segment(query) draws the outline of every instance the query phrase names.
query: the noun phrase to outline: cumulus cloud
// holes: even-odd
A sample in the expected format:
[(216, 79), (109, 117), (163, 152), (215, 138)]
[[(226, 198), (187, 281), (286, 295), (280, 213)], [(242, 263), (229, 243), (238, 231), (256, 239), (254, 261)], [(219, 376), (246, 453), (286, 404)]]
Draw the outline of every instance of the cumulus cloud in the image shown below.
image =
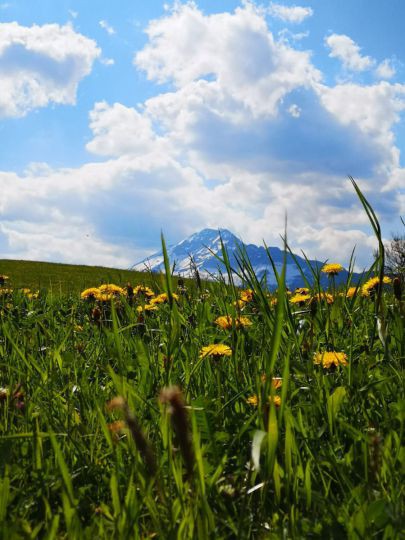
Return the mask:
[(313, 11), (311, 7), (291, 6), (287, 6), (275, 3), (271, 3), (269, 9), (269, 13), (273, 16), (286, 22), (293, 23), (301, 23), (307, 18), (313, 15)]
[(372, 68), (375, 64), (375, 60), (369, 56), (362, 56), (360, 47), (348, 36), (343, 34), (332, 34), (325, 38), (325, 43), (330, 49), (329, 57), (336, 58), (340, 60), (345, 68), (352, 71), (363, 71)]
[(253, 114), (274, 114), (277, 103), (287, 93), (300, 86), (310, 86), (313, 82), (321, 80), (321, 73), (311, 64), (309, 52), (295, 50), (283, 43), (276, 42), (268, 29), (263, 14), (250, 3), (243, 8), (237, 8), (234, 13), (223, 13), (207, 17), (193, 4), (186, 4), (178, 7), (171, 15), (151, 22), (147, 30), (149, 42), (144, 49), (136, 54), (134, 61), (137, 67), (145, 71), (149, 79), (160, 83), (171, 82), (178, 88), (183, 88), (192, 82), (208, 80), (215, 84), (205, 86), (211, 94), (216, 93), (218, 99), (227, 92), (227, 99), (233, 99), (243, 103)]
[[(205, 15), (193, 3), (177, 5), (147, 27), (148, 43), (134, 57), (135, 67), (157, 84), (165, 83), (165, 90), (134, 108), (118, 103), (98, 102), (90, 113), (91, 139), (85, 148), (104, 161), (89, 163), (76, 169), (53, 170), (37, 163), (20, 176), (0, 172), (2, 226), (0, 240), (4, 252), (28, 253), (37, 258), (47, 258), (48, 246), (52, 246), (52, 256), (60, 260), (78, 260), (83, 238), (86, 262), (128, 266), (156, 249), (162, 227), (169, 241), (175, 241), (203, 227), (228, 227), (248, 242), (279, 244), (287, 211), (289, 237), (295, 250), (302, 248), (312, 257), (348, 260), (354, 244), (358, 247), (358, 266), (369, 260), (374, 244), (366, 218), (346, 177), (349, 172), (358, 178), (369, 199), (376, 204), (380, 219), (387, 224), (398, 212), (403, 199), (399, 188), (404, 176), (393, 131), (404, 107), (404, 85), (385, 82), (363, 86), (352, 82), (328, 86), (312, 63), (311, 54), (274, 37), (267, 26), (264, 13), (249, 2), (232, 12)], [(58, 238), (63, 247), (58, 251)]]
[(14, 23), (0, 23), (0, 117), (14, 117), (23, 116), (33, 109), (46, 106), (50, 103), (65, 104), (75, 104), (78, 85), (83, 78), (91, 72), (93, 62), (100, 54), (100, 50), (94, 41), (76, 32), (69, 24), (64, 26), (53, 24), (27, 27)]

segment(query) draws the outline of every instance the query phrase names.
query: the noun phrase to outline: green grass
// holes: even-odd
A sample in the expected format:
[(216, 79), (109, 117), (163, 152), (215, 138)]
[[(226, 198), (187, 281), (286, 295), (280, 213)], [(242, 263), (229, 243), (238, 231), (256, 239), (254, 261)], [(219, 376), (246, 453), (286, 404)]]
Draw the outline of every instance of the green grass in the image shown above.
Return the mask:
[(10, 286), (17, 288), (27, 287), (34, 291), (44, 289), (58, 295), (77, 294), (86, 288), (94, 285), (98, 286), (102, 283), (111, 283), (144, 282), (152, 285), (155, 279), (147, 273), (126, 270), (95, 266), (76, 265), (30, 261), (0, 259), (0, 274), (4, 274), (10, 277)]
[[(108, 274), (109, 270), (82, 272), (82, 266), (74, 276), (57, 271), (57, 280), (76, 294), (55, 294), (43, 289), (38, 298), (29, 298), (20, 291), (0, 296), (0, 482), (0, 538), (136, 538), (192, 539), (367, 538), (400, 539), (403, 525), (404, 402), (403, 369), (405, 353), (404, 302), (389, 286), (376, 288), (369, 296), (346, 297), (347, 286), (337, 291), (331, 279), (329, 292), (335, 300), (293, 304), (285, 291), (282, 273), (277, 297), (270, 298), (256, 278), (245, 253), (240, 252), (238, 271), (254, 294), (239, 310), (234, 304), (241, 292), (229, 283), (205, 284), (203, 290), (191, 282), (179, 289), (168, 273), (152, 283), (155, 293), (167, 292), (168, 301), (157, 305), (155, 311), (138, 313), (146, 299), (121, 296), (109, 301), (81, 300), (76, 293), (84, 287), (112, 281), (125, 286), (127, 274)], [(314, 353), (334, 350), (347, 354), (347, 365), (327, 368), (314, 363)], [(34, 266), (26, 282), (18, 273), (18, 263), (2, 269), (16, 285), (37, 288)], [(201, 348), (214, 343), (228, 345), (231, 356), (201, 357)], [(226, 330), (214, 323), (219, 315), (230, 315), (235, 322)], [(241, 314), (253, 323), (244, 329), (235, 323)], [(380, 253), (372, 270), (378, 277), (384, 257)], [(272, 377), (282, 377), (281, 389), (271, 383)], [(319, 280), (310, 293), (312, 297), (319, 293)], [(256, 394), (256, 406), (247, 400)]]

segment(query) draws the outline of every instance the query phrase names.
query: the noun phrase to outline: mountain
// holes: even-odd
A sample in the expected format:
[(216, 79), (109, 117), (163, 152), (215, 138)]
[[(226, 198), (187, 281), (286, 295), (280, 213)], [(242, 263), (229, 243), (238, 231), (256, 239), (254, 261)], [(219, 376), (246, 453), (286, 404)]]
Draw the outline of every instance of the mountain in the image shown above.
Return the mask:
[[(245, 244), (227, 229), (203, 229), (173, 246), (168, 247), (168, 256), (175, 275), (189, 277), (193, 275), (191, 259), (203, 279), (213, 279), (221, 272), (226, 274), (225, 266), (221, 263), (215, 255), (222, 259), (221, 239), (227, 250), (231, 265), (236, 270), (238, 266), (236, 258), (240, 249), (244, 249), (259, 279), (266, 278), (269, 287), (274, 288), (277, 284), (276, 280), (266, 249), (252, 244)], [(286, 285), (291, 289), (305, 285), (304, 281), (292, 255), (287, 252), (286, 261)], [(164, 272), (163, 252), (158, 252), (132, 266), (134, 270), (141, 271)], [(268, 249), (278, 272), (280, 273), (283, 265), (284, 252), (275, 246)], [(304, 258), (294, 255), (309, 282), (313, 282), (313, 276)], [(337, 282), (345, 281), (348, 273), (344, 271), (336, 277)], [(320, 268), (325, 262), (310, 260), (311, 265), (315, 268)], [(323, 285), (327, 284), (328, 276), (322, 276)]]

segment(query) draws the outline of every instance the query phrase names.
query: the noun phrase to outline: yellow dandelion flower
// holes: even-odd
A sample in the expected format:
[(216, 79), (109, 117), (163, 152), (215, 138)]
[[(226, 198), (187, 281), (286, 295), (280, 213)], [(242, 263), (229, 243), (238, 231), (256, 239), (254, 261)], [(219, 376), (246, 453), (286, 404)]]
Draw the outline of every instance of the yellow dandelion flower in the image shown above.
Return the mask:
[(311, 296), (308, 294), (296, 294), (290, 298), (289, 301), (294, 304), (302, 305), (306, 302), (311, 299)]
[(254, 292), (254, 291), (250, 289), (246, 289), (246, 290), (241, 291), (239, 295), (240, 300), (242, 300), (242, 302), (250, 302), (253, 300)]
[[(361, 292), (362, 296), (368, 296), (376, 289), (380, 282), (380, 278), (379, 277), (375, 277), (370, 279), (362, 286)], [(383, 279), (383, 284), (391, 284), (392, 280), (388, 276), (384, 276)]]
[(346, 294), (346, 298), (352, 298), (357, 294), (358, 288), (356, 287), (351, 287), (347, 290)]
[(232, 349), (228, 346), (224, 344), (213, 344), (206, 346), (202, 347), (202, 348), (200, 352), (200, 358), (204, 358), (208, 356), (216, 357), (225, 356), (231, 356), (232, 354)]
[(309, 294), (310, 291), (309, 288), (303, 287), (298, 287), (300, 288), (296, 288), (294, 292), (295, 295), (305, 295)]
[(340, 272), (344, 270), (343, 266), (337, 263), (331, 263), (329, 264), (325, 264), (322, 268), (321, 270), (322, 272), (332, 276), (336, 275)]
[[(160, 304), (167, 303), (169, 299), (167, 293), (164, 293), (160, 294), (150, 300), (150, 304), (154, 305), (156, 304)], [(179, 300), (179, 296), (177, 294), (173, 293), (172, 292), (172, 296), (175, 301), (177, 301)]]
[(0, 296), (7, 296), (12, 294), (13, 293), (13, 289), (9, 288), (0, 288)]
[(145, 296), (149, 298), (154, 297), (155, 295), (153, 291), (148, 287), (143, 285), (137, 285), (133, 290), (133, 294), (136, 296)]
[[(282, 385), (282, 378), (280, 377), (273, 377), (272, 380), (272, 386), (276, 389), (280, 388)], [(261, 382), (264, 383), (266, 382), (267, 378), (266, 374), (264, 372), (261, 376)]]
[(137, 312), (140, 313), (144, 312), (157, 311), (158, 308), (155, 305), (151, 304), (146, 304), (143, 306), (138, 306), (136, 309)]
[(101, 294), (114, 295), (123, 295), (125, 294), (125, 290), (121, 287), (118, 286), (114, 284), (102, 284), (98, 289)]
[(81, 299), (95, 299), (98, 297), (99, 293), (99, 289), (95, 287), (93, 287), (91, 288), (85, 289), (81, 294)]
[(0, 286), (4, 285), (4, 284), (9, 278), (9, 276), (1, 274), (0, 275)]
[(97, 300), (101, 302), (109, 302), (114, 299), (117, 298), (115, 297), (117, 296), (112, 293), (102, 293), (100, 291), (97, 297)]
[(311, 302), (318, 302), (325, 301), (329, 304), (331, 304), (334, 302), (334, 298), (331, 294), (323, 292), (315, 295), (311, 298)]
[(238, 310), (242, 310), (245, 306), (246, 304), (247, 303), (240, 299), (236, 300), (238, 301), (233, 302), (233, 304), (236, 308)]
[(246, 401), (249, 404), (255, 407), (257, 407), (258, 403), (258, 398), (256, 394), (249, 396)]
[(333, 365), (337, 367), (340, 365), (344, 365), (344, 366), (348, 365), (347, 359), (347, 355), (343, 352), (330, 351), (332, 352), (318, 352), (314, 354), (314, 363), (319, 365), (320, 363), (325, 368), (329, 368)]
[(252, 321), (247, 317), (241, 316), (234, 319), (228, 315), (226, 316), (220, 316), (215, 320), (215, 324), (216, 324), (223, 329), (231, 329), (234, 323), (236, 328), (244, 328), (248, 327), (252, 325)]

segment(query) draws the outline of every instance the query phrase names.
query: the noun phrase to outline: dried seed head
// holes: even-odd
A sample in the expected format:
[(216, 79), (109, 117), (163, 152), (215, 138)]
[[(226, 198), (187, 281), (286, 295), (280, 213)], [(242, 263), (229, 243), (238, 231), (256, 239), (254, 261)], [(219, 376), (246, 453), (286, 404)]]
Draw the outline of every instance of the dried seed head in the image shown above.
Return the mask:
[(173, 387), (165, 388), (160, 392), (160, 402), (169, 406), (169, 411), (171, 415), (172, 425), (176, 435), (186, 469), (188, 478), (192, 477), (195, 459), (188, 419), (187, 410), (184, 403), (184, 399), (180, 387), (174, 386)]
[(109, 411), (118, 410), (124, 410), (127, 408), (127, 404), (125, 400), (122, 396), (117, 396), (110, 400), (107, 404), (107, 408)]

